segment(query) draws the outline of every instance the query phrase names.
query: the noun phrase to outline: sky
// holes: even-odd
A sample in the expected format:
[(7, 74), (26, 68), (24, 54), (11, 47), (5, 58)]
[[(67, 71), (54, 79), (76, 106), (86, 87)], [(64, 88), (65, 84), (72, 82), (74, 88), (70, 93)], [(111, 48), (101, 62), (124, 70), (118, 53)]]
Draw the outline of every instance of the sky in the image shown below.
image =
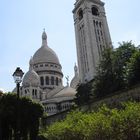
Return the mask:
[[(75, 0), (13, 0), (0, 0), (0, 89), (2, 89), (6, 92), (14, 90), (15, 84), (12, 75), (16, 68), (17, 67), (21, 67), (25, 74), (29, 68), (29, 60), (41, 45), (41, 37), (44, 27), (48, 37), (48, 45), (55, 51), (59, 58), (64, 76), (64, 86), (66, 83), (65, 76), (69, 76), (71, 81), (74, 74), (74, 70), (73, 68), (76, 61), (77, 64), (76, 48), (75, 37), (73, 16), (72, 12), (74, 5)], [(105, 6), (108, 23), (112, 40), (113, 46), (117, 47), (119, 42), (132, 40), (135, 45), (140, 45), (140, 7), (139, 9), (140, 1), (138, 0), (102, 0), (105, 2)]]

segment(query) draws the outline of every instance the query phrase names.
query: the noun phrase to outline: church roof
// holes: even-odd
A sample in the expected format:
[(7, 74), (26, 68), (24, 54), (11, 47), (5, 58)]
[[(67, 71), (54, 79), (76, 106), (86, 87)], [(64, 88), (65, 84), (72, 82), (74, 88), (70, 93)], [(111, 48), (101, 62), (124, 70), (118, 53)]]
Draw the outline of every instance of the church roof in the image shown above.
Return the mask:
[(68, 86), (66, 87), (52, 97), (54, 98), (55, 96), (55, 98), (58, 97), (74, 97), (76, 93), (76, 90), (75, 89)]

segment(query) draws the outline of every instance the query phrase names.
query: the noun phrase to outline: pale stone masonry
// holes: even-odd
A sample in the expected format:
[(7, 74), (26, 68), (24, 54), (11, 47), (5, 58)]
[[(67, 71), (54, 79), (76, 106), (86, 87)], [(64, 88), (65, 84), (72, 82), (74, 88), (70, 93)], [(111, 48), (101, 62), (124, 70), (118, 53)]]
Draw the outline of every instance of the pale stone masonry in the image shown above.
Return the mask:
[[(62, 67), (58, 57), (54, 50), (51, 49), (48, 45), (47, 39), (47, 35), (45, 31), (42, 34), (42, 42), (41, 46), (34, 54), (29, 63), (29, 70), (24, 76), (22, 84), (20, 91), (20, 96), (25, 96), (37, 101), (44, 105), (44, 110), (47, 112), (48, 116), (59, 114), (59, 113), (70, 109), (76, 96), (76, 90), (77, 86), (80, 82), (84, 83), (89, 81), (93, 79), (95, 75), (96, 71), (96, 67), (98, 64), (102, 54), (102, 51), (106, 48), (111, 46), (111, 40), (109, 31), (105, 14), (104, 3), (99, 0), (77, 0), (73, 12), (74, 16), (74, 20), (76, 40), (78, 67), (75, 64), (74, 71), (74, 76), (72, 80), (71, 79), (70, 87), (68, 82), (69, 80), (67, 76), (67, 86), (63, 86), (63, 76)], [(13, 91), (16, 92), (16, 90)]]
[(101, 57), (102, 53), (103, 50), (108, 47), (112, 47), (111, 43), (111, 39), (108, 26), (103, 2), (99, 0), (77, 0), (75, 4), (74, 11), (73, 9), (74, 18), (75, 34), (76, 38), (77, 58), (78, 62), (79, 74), (80, 82), (84, 83), (93, 79), (96, 73), (96, 68), (98, 64)]

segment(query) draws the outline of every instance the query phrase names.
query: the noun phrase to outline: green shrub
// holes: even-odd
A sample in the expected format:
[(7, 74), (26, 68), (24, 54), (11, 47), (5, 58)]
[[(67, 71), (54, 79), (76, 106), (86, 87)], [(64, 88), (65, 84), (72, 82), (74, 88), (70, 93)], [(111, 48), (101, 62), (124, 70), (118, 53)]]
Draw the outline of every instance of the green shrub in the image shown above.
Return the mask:
[(140, 139), (140, 103), (130, 102), (122, 104), (123, 108), (122, 110), (114, 109), (110, 109), (104, 105), (96, 112), (89, 113), (85, 113), (76, 111), (71, 113), (67, 115), (67, 117), (64, 121), (58, 122), (57, 122), (49, 127), (45, 133), (46, 138), (49, 140), (132, 140), (136, 140)]

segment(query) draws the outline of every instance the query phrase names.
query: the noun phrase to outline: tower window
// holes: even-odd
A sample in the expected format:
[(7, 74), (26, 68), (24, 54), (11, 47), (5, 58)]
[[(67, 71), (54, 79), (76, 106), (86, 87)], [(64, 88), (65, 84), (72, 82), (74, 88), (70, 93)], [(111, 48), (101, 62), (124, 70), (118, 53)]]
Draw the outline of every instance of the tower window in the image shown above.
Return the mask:
[(46, 85), (49, 85), (49, 77), (47, 75), (46, 80)]
[(99, 23), (100, 29), (102, 25), (102, 24), (100, 21)]
[(58, 87), (58, 77), (56, 77), (56, 84)]
[(96, 7), (92, 7), (92, 14), (95, 16), (99, 16), (99, 12), (97, 8)]
[(63, 80), (59, 79), (60, 84), (62, 85), (62, 81)]
[(40, 77), (40, 82), (43, 87), (44, 84), (44, 77)]
[(37, 98), (37, 90), (35, 88), (34, 93), (34, 97)]
[(25, 90), (25, 94), (27, 94), (27, 90)]
[(81, 8), (78, 13), (79, 19), (80, 21), (83, 17), (83, 12)]
[(54, 85), (54, 77), (51, 77), (51, 85)]
[(32, 96), (34, 96), (34, 88), (32, 91)]

